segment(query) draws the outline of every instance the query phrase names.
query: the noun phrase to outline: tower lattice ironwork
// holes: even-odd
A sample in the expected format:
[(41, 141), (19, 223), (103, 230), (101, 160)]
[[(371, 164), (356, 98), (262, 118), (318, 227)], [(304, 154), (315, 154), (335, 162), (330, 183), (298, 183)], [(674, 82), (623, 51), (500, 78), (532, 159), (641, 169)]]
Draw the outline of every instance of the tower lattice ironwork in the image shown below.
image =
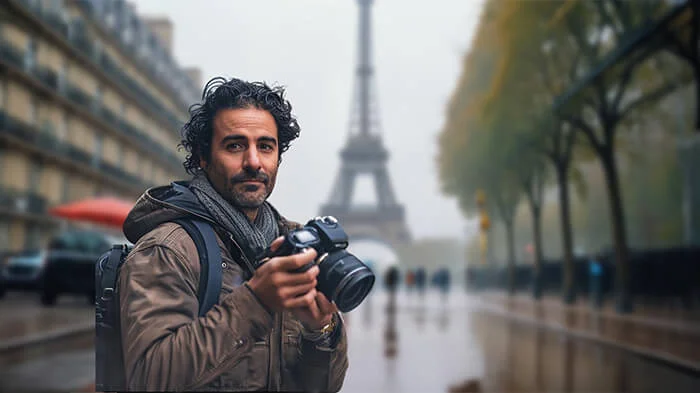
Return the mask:
[[(329, 201), (321, 209), (321, 215), (332, 215), (338, 218), (352, 239), (367, 238), (382, 241), (394, 247), (409, 243), (411, 238), (405, 219), (404, 208), (397, 202), (386, 166), (389, 154), (382, 141), (378, 103), (374, 81), (374, 67), (371, 60), (371, 7), (374, 0), (358, 0), (359, 9), (358, 44), (358, 61), (355, 78), (355, 89), (346, 145), (340, 153), (341, 161), (340, 173), (336, 177)], [(370, 175), (374, 181), (376, 196), (376, 203), (371, 205), (352, 205), (356, 181), (360, 175)]]

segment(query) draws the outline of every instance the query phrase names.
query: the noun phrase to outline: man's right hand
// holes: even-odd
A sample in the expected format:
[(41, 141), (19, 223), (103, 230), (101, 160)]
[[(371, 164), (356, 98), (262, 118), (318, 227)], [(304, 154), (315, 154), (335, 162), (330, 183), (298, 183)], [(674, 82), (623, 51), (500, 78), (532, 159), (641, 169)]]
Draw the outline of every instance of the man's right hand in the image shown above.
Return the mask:
[[(314, 266), (304, 272), (291, 272), (308, 264), (316, 258), (317, 253), (314, 249), (310, 248), (298, 254), (287, 256), (274, 257), (263, 264), (255, 271), (253, 276), (248, 282), (248, 286), (268, 309), (275, 311), (306, 306), (312, 299), (307, 299), (308, 296), (315, 296), (315, 291), (311, 291), (317, 286), (316, 278), (319, 272), (318, 266)], [(279, 237), (270, 246), (274, 252), (282, 243), (283, 237)]]

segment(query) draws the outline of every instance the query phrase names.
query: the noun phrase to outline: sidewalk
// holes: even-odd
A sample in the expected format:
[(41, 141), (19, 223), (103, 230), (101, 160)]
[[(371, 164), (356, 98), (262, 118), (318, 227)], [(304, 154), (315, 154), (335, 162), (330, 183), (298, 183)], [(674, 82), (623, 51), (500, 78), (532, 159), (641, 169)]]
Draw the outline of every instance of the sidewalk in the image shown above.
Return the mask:
[(582, 301), (570, 306), (564, 305), (557, 296), (544, 296), (537, 302), (528, 294), (517, 294), (510, 298), (502, 292), (485, 292), (476, 296), (481, 302), (482, 309), (530, 323), (534, 323), (551, 329), (563, 331), (586, 339), (613, 346), (678, 367), (694, 372), (700, 373), (700, 322), (688, 313), (679, 313), (673, 314), (647, 307), (628, 314), (618, 314), (608, 306), (599, 311), (591, 309), (589, 305)]
[(58, 304), (53, 307), (44, 307), (40, 305), (38, 297), (31, 294), (17, 294), (11, 293), (0, 301), (0, 354), (19, 349), (27, 346), (60, 339), (76, 334), (94, 330), (94, 309), (85, 303), (83, 299), (73, 299), (69, 298), (61, 299)]

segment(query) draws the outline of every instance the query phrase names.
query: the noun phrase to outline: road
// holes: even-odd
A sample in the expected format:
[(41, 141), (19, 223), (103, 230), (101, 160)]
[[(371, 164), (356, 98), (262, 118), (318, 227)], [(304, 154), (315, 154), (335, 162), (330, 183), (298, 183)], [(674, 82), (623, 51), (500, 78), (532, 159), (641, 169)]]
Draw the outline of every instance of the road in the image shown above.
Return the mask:
[[(483, 308), (479, 299), (454, 291), (446, 298), (435, 292), (428, 292), (423, 299), (414, 293), (400, 293), (393, 313), (387, 312), (388, 297), (382, 290), (377, 290), (359, 308), (344, 316), (348, 328), (350, 365), (342, 393), (364, 392), (447, 392), (450, 387), (468, 380), (478, 381), (484, 392), (526, 392), (543, 391), (566, 392), (652, 392), (657, 391), (700, 392), (700, 378), (671, 366), (648, 361), (609, 347), (598, 345), (572, 338), (564, 333), (556, 333), (521, 324)], [(94, 382), (94, 356), (92, 346), (92, 333), (65, 336), (53, 343), (0, 352), (0, 391), (83, 391)], [(92, 318), (92, 309), (80, 298), (62, 300), (54, 309), (44, 309), (26, 295), (0, 301), (0, 315), (3, 321), (13, 320), (14, 329), (25, 327), (33, 333), (65, 323), (71, 319), (84, 322)], [(0, 332), (7, 333), (9, 324), (3, 322)]]

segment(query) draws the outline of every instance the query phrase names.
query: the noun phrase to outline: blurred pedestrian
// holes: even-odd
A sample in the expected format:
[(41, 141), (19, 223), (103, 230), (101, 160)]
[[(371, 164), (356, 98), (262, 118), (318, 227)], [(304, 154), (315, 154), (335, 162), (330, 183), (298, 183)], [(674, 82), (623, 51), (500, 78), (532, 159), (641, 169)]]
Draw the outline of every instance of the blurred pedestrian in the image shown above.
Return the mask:
[(384, 279), (385, 287), (389, 293), (389, 301), (387, 307), (388, 312), (393, 312), (395, 309), (396, 297), (396, 293), (398, 288), (399, 280), (399, 271), (397, 267), (393, 266), (387, 269)]
[(599, 253), (592, 256), (589, 261), (589, 291), (590, 301), (593, 308), (600, 309), (602, 306), (603, 301), (602, 290), (602, 285), (604, 270), (602, 263), (602, 254)]
[(410, 293), (413, 289), (415, 285), (415, 273), (413, 270), (409, 270), (406, 274), (405, 284), (406, 284), (407, 291)]
[(415, 278), (415, 284), (418, 294), (422, 297), (424, 296), (426, 287), (426, 273), (424, 267), (420, 267), (416, 269)]

